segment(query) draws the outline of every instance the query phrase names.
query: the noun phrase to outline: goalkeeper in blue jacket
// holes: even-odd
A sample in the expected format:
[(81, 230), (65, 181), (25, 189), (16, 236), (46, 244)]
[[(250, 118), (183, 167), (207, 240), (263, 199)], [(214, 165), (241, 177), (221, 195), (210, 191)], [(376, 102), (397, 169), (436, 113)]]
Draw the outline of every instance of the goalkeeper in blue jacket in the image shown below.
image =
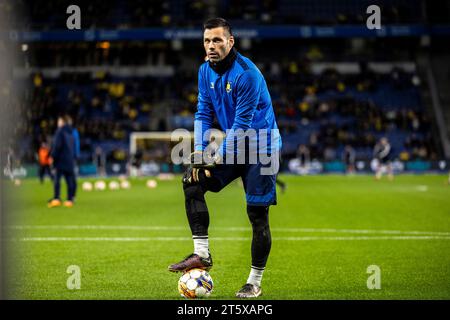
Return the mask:
[[(195, 152), (191, 155), (192, 161), (182, 178), (185, 197), (185, 206), (194, 244), (194, 252), (183, 260), (168, 267), (171, 272), (183, 272), (193, 268), (210, 269), (213, 264), (208, 242), (209, 214), (204, 195), (207, 191), (218, 192), (235, 179), (242, 178), (245, 190), (248, 216), (252, 226), (253, 234), (251, 249), (252, 263), (247, 281), (235, 296), (242, 298), (251, 298), (261, 296), (261, 281), (271, 247), (271, 235), (269, 225), (269, 205), (276, 205), (276, 176), (278, 172), (281, 141), (268, 89), (264, 77), (254, 63), (236, 51), (231, 27), (227, 21), (221, 18), (214, 18), (205, 22), (203, 40), (207, 61), (200, 66), (198, 74), (198, 104), (195, 116), (194, 135)], [(215, 116), (222, 130), (226, 132), (226, 139), (215, 152), (207, 153), (209, 143), (208, 134), (211, 128)]]

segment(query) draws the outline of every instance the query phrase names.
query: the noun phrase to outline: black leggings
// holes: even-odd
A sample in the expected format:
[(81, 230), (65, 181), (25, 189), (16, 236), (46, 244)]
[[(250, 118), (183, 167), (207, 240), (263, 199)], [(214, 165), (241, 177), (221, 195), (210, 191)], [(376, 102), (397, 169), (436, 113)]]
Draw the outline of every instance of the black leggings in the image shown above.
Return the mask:
[[(199, 183), (183, 183), (185, 199), (185, 205), (187, 216), (191, 230), (193, 236), (207, 236), (210, 218), (208, 210), (204, 196), (207, 191), (214, 191), (220, 188), (215, 184), (219, 183), (213, 178), (206, 178), (203, 171), (199, 171)], [(266, 264), (271, 248), (271, 237), (268, 214), (269, 210), (269, 206), (257, 206), (247, 205), (247, 213), (252, 226), (253, 234), (251, 249), (252, 259), (252, 266), (259, 268), (264, 268)]]

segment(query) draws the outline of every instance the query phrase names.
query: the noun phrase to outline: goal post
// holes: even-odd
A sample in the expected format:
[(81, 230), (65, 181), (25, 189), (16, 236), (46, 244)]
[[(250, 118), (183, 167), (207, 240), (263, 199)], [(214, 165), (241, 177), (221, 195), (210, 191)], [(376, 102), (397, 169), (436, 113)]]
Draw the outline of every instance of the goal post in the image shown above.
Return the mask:
[[(129, 156), (131, 160), (130, 167), (130, 175), (134, 176), (147, 175), (154, 175), (162, 173), (183, 173), (183, 163), (174, 163), (172, 157), (172, 150), (182, 141), (190, 146), (188, 155), (183, 153), (182, 157), (188, 157), (190, 153), (194, 150), (194, 132), (182, 129), (171, 132), (134, 132), (130, 133), (129, 142)], [(215, 141), (220, 144), (226, 135), (221, 131), (213, 128), (210, 133), (210, 141)]]
[[(182, 165), (174, 165), (171, 160), (171, 150), (179, 141), (172, 141), (172, 132), (131, 132), (129, 139), (129, 156), (131, 160), (130, 167), (130, 176), (151, 176), (163, 174), (181, 173), (183, 170)], [(184, 140), (193, 142), (193, 133), (186, 130), (183, 136)]]
[[(138, 140), (145, 140), (162, 141), (171, 142), (172, 136), (172, 132), (162, 131), (158, 132), (132, 132), (130, 135), (130, 139), (129, 148), (130, 156), (135, 155), (138, 150)], [(193, 132), (190, 132), (184, 137), (193, 140), (194, 134)]]

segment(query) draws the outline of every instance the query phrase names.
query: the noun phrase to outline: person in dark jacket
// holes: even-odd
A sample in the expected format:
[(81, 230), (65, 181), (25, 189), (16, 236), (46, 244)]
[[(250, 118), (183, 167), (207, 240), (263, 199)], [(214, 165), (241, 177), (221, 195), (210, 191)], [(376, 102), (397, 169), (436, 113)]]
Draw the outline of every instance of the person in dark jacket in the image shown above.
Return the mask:
[(75, 169), (75, 188), (73, 192), (73, 197), (77, 196), (76, 195), (77, 189), (77, 185), (76, 180), (78, 173), (78, 165), (77, 163), (80, 157), (80, 138), (79, 133), (76, 127), (73, 122), (73, 118), (67, 116), (68, 124), (71, 126), (74, 139), (74, 153), (75, 161), (74, 165)]
[(56, 171), (54, 182), (54, 195), (53, 199), (49, 201), (48, 206), (50, 208), (57, 207), (62, 205), (60, 198), (60, 190), (61, 186), (60, 183), (61, 177), (64, 177), (67, 185), (67, 200), (62, 204), (67, 207), (72, 207), (73, 205), (76, 186), (75, 171), (75, 144), (72, 127), (70, 125), (70, 118), (66, 116), (60, 116), (57, 121), (58, 128), (55, 134), (50, 154), (53, 159), (53, 166)]

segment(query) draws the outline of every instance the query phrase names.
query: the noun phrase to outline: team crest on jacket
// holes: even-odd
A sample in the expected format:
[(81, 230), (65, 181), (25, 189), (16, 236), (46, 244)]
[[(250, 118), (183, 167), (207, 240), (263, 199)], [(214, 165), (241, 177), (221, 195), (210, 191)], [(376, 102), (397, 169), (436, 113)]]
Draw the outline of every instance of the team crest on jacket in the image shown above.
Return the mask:
[(232, 88), (231, 87), (231, 83), (229, 80), (226, 85), (226, 91), (227, 93), (231, 92)]

